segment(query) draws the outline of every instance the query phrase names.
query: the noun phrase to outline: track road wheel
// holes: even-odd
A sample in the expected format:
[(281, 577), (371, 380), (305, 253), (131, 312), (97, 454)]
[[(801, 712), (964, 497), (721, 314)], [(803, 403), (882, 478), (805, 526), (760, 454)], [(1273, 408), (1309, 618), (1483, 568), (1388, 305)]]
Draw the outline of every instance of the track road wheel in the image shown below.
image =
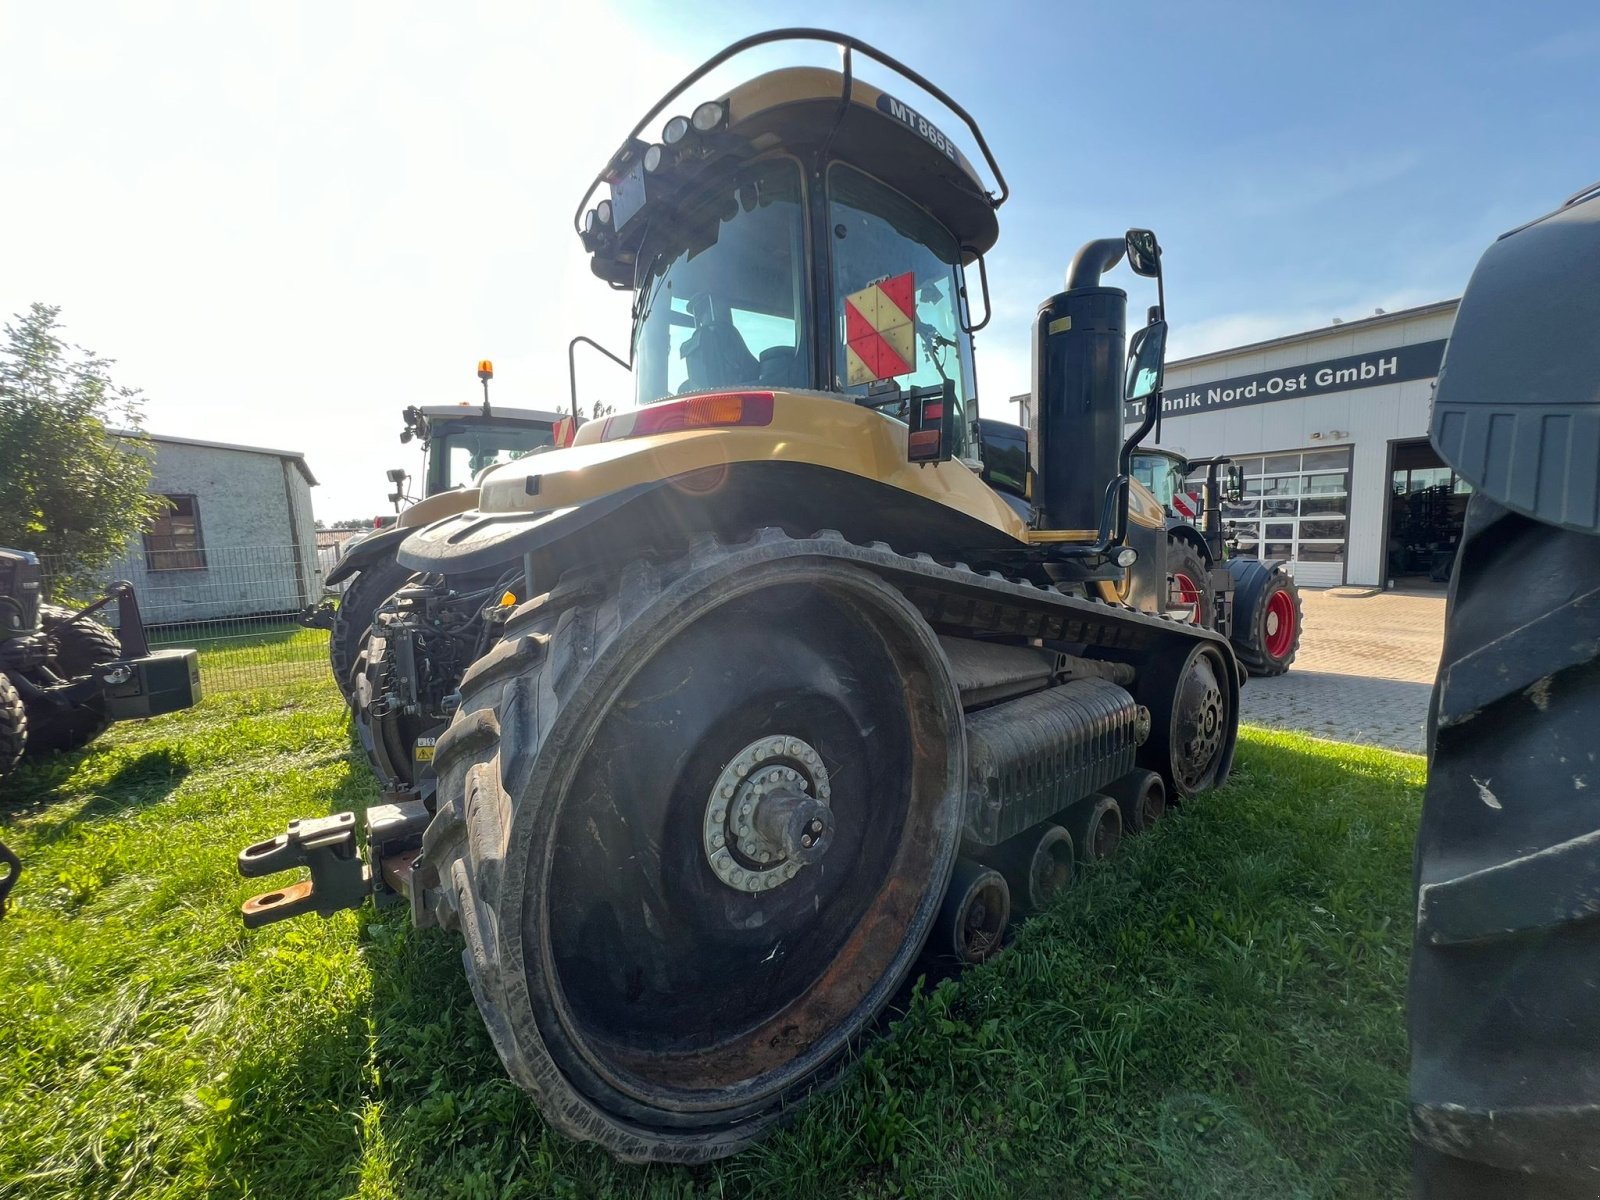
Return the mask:
[(865, 569), (804, 553), (773, 532), (742, 548), (705, 545), (671, 565), (634, 564), (613, 580), (571, 579), (515, 612), (500, 643), (464, 675), (462, 707), (435, 750), (440, 802), (416, 873), (429, 917), (466, 935), (466, 970), (492, 1038), (512, 1077), (534, 1094), (547, 1120), (566, 1135), (599, 1142), (624, 1160), (705, 1161), (748, 1145), (807, 1093), (828, 1083), (907, 974), (933, 925), (954, 859), (965, 765), (958, 695), (931, 628), (901, 594)]
[(928, 947), (934, 956), (967, 965), (980, 963), (997, 954), (1003, 947), (1011, 913), (1010, 891), (1004, 876), (996, 869), (962, 858), (957, 864), (941, 906)]
[[(44, 604), (41, 608), (41, 625), (54, 647), (54, 670), (68, 679), (89, 675), (95, 666), (120, 659), (122, 652), (118, 637), (109, 629), (89, 619), (68, 624), (74, 610)], [(28, 749), (30, 754), (75, 750), (87, 744), (105, 730), (110, 722), (103, 699), (97, 697), (69, 709), (39, 704), (30, 711)]]
[(1160, 774), (1167, 786), (1167, 803), (1176, 803), (1224, 782), (1231, 766), (1238, 730), (1238, 676), (1224, 645), (1203, 641), (1193, 646), (1187, 655), (1162, 658), (1145, 666), (1137, 685), (1139, 700), (1151, 710), (1152, 734), (1139, 753), (1139, 764)]
[(1595, 1001), (1600, 965), (1600, 822), (1595, 732), (1600, 723), (1600, 538), (1531, 521), (1476, 493), (1470, 501), (1448, 602), (1444, 649), (1429, 722), (1430, 766), (1415, 860), (1417, 928), (1410, 974), (1411, 1126), (1416, 1142), (1417, 1194), (1430, 1200), (1514, 1197), (1536, 1200), (1600, 1195), (1600, 1007)]
[(1257, 560), (1236, 560), (1229, 564), (1235, 583), (1234, 616), (1231, 638), (1238, 658), (1253, 676), (1276, 676), (1287, 672), (1297, 655), (1303, 624), (1302, 602), (1296, 584), (1281, 564), (1268, 565)]
[(981, 856), (984, 863), (996, 869), (1004, 876), (1010, 895), (1013, 918), (1025, 917), (1043, 909), (1057, 896), (1072, 884), (1075, 874), (1075, 851), (1070, 833), (1058, 824), (1042, 822), (985, 851)]
[(22, 757), (28, 740), (28, 719), (26, 709), (18, 691), (4, 673), (0, 673), (0, 781), (4, 780), (15, 768)]
[(1106, 795), (1092, 794), (1071, 807), (1063, 816), (1063, 822), (1071, 835), (1082, 862), (1092, 863), (1112, 857), (1120, 845), (1123, 828), (1118, 802)]
[(1175, 615), (1187, 612), (1189, 622), (1209, 628), (1213, 626), (1215, 619), (1215, 605), (1213, 593), (1209, 585), (1210, 573), (1204, 559), (1192, 543), (1169, 534), (1167, 550), (1168, 580), (1167, 609)]
[(399, 563), (392, 550), (358, 572), (350, 582), (339, 600), (329, 641), (330, 664), (336, 683), (348, 704), (354, 704), (355, 672), (364, 639), (379, 605), (408, 582), (414, 572)]
[(1106, 793), (1116, 801), (1120, 811), (1124, 830), (1131, 834), (1146, 832), (1165, 815), (1167, 805), (1165, 785), (1160, 775), (1153, 771), (1135, 770), (1106, 788)]

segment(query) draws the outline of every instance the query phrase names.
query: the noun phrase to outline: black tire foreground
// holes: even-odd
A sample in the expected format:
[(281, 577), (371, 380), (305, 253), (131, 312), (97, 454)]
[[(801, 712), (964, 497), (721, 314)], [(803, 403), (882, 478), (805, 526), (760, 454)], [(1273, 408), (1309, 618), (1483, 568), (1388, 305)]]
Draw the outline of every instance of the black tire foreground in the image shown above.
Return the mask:
[(353, 701), (353, 670), (360, 654), (362, 640), (370, 627), (374, 613), (380, 604), (407, 583), (414, 572), (399, 563), (392, 550), (357, 573), (343, 593), (336, 609), (329, 644), (330, 666), (337, 685), (348, 704)]
[(1479, 493), (1470, 502), (1449, 601), (1443, 659), (1430, 715), (1431, 763), (1416, 857), (1417, 929), (1410, 984), (1411, 1087), (1418, 1195), (1429, 1200), (1564, 1200), (1600, 1193), (1600, 823), (1600, 541), (1513, 514)]
[[(111, 630), (93, 621), (87, 620), (66, 624), (74, 611), (45, 604), (41, 609), (41, 621), (44, 631), (55, 644), (55, 670), (65, 678), (78, 678), (89, 674), (95, 666), (121, 658), (120, 642)], [(104, 700), (97, 698), (68, 709), (38, 706), (29, 714), (28, 753), (68, 752), (86, 745), (105, 730), (110, 722)]]

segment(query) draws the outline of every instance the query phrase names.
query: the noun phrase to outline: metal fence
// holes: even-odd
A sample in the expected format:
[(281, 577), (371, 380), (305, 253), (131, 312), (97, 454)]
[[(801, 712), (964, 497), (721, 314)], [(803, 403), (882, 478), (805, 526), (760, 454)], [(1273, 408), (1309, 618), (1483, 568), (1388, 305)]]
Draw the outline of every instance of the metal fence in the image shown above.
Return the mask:
[[(323, 569), (298, 546), (210, 548), (189, 552), (193, 560), (180, 567), (153, 561), (141, 551), (96, 572), (83, 572), (58, 555), (41, 557), (45, 592), (48, 602), (75, 607), (101, 594), (108, 583), (122, 578), (133, 583), (152, 647), (189, 646), (201, 651), (202, 684), (207, 693), (271, 687), (305, 680), (331, 679), (328, 663), (328, 632), (303, 628), (296, 618), (305, 605), (321, 600)], [(96, 617), (114, 629), (118, 623), (115, 604)]]

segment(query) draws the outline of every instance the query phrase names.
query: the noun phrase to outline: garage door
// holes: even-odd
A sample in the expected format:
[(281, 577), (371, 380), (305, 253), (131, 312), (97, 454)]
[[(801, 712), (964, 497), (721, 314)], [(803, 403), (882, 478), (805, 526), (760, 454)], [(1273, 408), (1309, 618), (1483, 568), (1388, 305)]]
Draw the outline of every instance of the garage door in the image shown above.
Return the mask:
[(1350, 447), (1336, 449), (1295, 451), (1234, 459), (1244, 474), (1244, 498), (1240, 503), (1224, 505), (1223, 517), (1237, 534), (1240, 554), (1286, 560), (1298, 583), (1307, 586), (1335, 586), (1344, 582), (1349, 508)]

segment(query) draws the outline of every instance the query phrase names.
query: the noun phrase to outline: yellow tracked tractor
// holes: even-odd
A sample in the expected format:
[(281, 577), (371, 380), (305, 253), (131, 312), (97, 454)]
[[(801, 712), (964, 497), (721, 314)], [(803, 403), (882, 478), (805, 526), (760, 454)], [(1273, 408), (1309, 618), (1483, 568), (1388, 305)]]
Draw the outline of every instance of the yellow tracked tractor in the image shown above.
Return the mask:
[[(737, 42), (677, 85), (630, 133), (580, 205), (577, 224), (597, 276), (635, 295), (631, 353), (637, 407), (581, 426), (573, 444), (491, 470), (453, 513), (407, 536), (398, 557), (417, 574), (380, 608), (356, 669), (357, 710), (388, 804), (306, 823), (240, 854), (247, 876), (309, 865), (310, 880), (247, 902), (247, 923), (404, 897), (417, 923), (460, 931), (474, 994), (504, 1064), (557, 1128), (632, 1160), (706, 1161), (743, 1147), (838, 1073), (920, 956), (975, 962), (1001, 945), (1010, 916), (1043, 905), (1082, 862), (1227, 776), (1235, 744), (1240, 671), (1228, 639), (1166, 608), (1165, 512), (1128, 474), (1129, 455), (1156, 416), (1166, 324), (1158, 306), (1127, 350), (1125, 293), (1100, 281), (1122, 259), (1160, 286), (1160, 248), (1148, 230), (1086, 244), (1034, 322), (1037, 426), (1030, 446), (981, 444), (968, 283), (994, 239), (1006, 184), (975, 123), (935, 85), (860, 40), (820, 30), (783, 30)], [(669, 112), (712, 69), (750, 47), (799, 38), (840, 46), (843, 70), (781, 69)], [(993, 185), (921, 111), (855, 76), (863, 58), (928, 94), (966, 125)], [(1144, 404), (1145, 430), (1123, 437), (1124, 396)]]

